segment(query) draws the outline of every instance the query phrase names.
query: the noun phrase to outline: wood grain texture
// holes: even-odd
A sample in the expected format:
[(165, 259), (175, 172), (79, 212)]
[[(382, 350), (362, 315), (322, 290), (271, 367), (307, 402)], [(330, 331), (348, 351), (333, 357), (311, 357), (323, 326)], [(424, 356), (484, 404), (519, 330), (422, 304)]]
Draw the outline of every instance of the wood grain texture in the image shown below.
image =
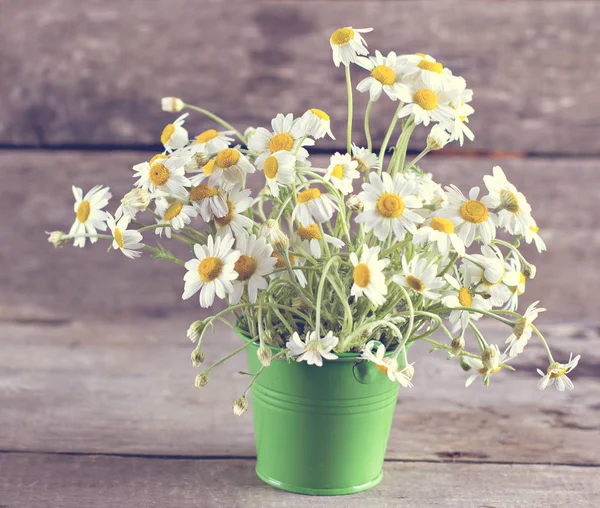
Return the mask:
[(38, 454), (0, 454), (0, 503), (8, 508), (28, 508), (35, 506), (67, 508), (121, 506), (145, 508), (152, 506), (222, 508), (315, 507), (362, 508), (369, 503), (382, 508), (451, 508), (512, 507), (545, 508), (555, 506), (595, 506), (600, 490), (597, 468), (558, 466), (520, 466), (484, 464), (385, 463), (383, 482), (374, 489), (350, 496), (326, 497), (318, 498), (296, 495), (274, 489), (262, 483), (254, 473), (254, 460), (157, 460), (146, 458), (44, 455)]
[[(152, 154), (137, 152), (0, 151), (0, 166), (4, 175), (0, 205), (0, 216), (11, 219), (0, 221), (0, 258), (1, 266), (13, 268), (0, 270), (0, 315), (15, 320), (48, 320), (52, 322), (84, 316), (135, 316), (160, 317), (180, 313), (190, 315), (197, 311), (197, 301), (181, 302), (183, 272), (181, 268), (168, 262), (157, 262), (146, 255), (134, 262), (116, 252), (106, 253), (103, 245), (98, 244), (82, 250), (69, 246), (56, 250), (48, 243), (44, 231), (68, 230), (73, 220), (71, 184), (88, 189), (96, 183), (110, 184), (115, 197), (108, 210), (114, 211), (120, 198), (133, 184), (131, 166), (147, 158)], [(494, 164), (502, 165), (510, 178), (528, 197), (548, 246), (548, 252), (540, 254), (527, 247), (524, 252), (538, 268), (538, 277), (528, 283), (525, 299), (528, 303), (540, 298), (554, 320), (581, 321), (597, 324), (600, 309), (594, 288), (600, 285), (600, 271), (595, 268), (600, 251), (600, 238), (594, 213), (590, 213), (591, 203), (598, 200), (598, 161), (594, 159), (526, 159), (431, 157), (422, 166), (444, 184), (455, 183), (465, 191), (473, 185), (482, 185), (482, 176), (490, 172)], [(189, 255), (185, 246), (173, 242), (168, 245), (183, 258)], [(263, 184), (263, 177), (257, 173), (250, 182), (255, 190)], [(315, 165), (328, 164), (325, 155), (312, 158)]]
[[(332, 65), (328, 37), (341, 24), (376, 27), (368, 39), (371, 48), (404, 53), (423, 51), (434, 55), (458, 74), (464, 75), (475, 92), (475, 113), (471, 125), (478, 138), (468, 149), (581, 154), (600, 154), (598, 73), (590, 72), (600, 41), (600, 5), (592, 0), (542, 2), (538, 0), (491, 2), (448, 0), (441, 2), (402, 1), (283, 1), (263, 0), (250, 2), (174, 0), (167, 5), (157, 0), (88, 0), (50, 0), (37, 8), (23, 9), (20, 3), (3, 1), (0, 25), (4, 42), (0, 51), (0, 107), (4, 114), (0, 126), (0, 144), (25, 145), (130, 145), (155, 143), (169, 115), (160, 112), (159, 101), (163, 95), (176, 95), (226, 116), (239, 126), (266, 124), (277, 111), (300, 113), (310, 107), (322, 107), (334, 117), (334, 131), (343, 142), (345, 115), (345, 90), (342, 71)], [(385, 99), (374, 110), (373, 132), (380, 140), (394, 108)], [(189, 125), (193, 133), (209, 124), (194, 118)], [(360, 129), (363, 97), (357, 103), (356, 129)], [(419, 148), (424, 134), (422, 129), (412, 147)], [(365, 73), (355, 68), (355, 81)], [(334, 146), (325, 140), (320, 146)]]
[[(231, 410), (233, 400), (243, 392), (248, 380), (237, 372), (246, 369), (244, 355), (237, 356), (212, 372), (208, 386), (200, 391), (193, 386), (196, 373), (189, 360), (192, 346), (184, 336), (189, 320), (181, 317), (168, 319), (73, 323), (60, 326), (1, 324), (0, 333), (0, 450), (90, 453), (104, 453), (199, 457), (214, 456), (253, 457), (255, 453), (251, 413), (236, 419)], [(418, 460), (600, 465), (600, 443), (596, 438), (600, 429), (600, 356), (597, 351), (598, 330), (580, 327), (541, 325), (559, 361), (566, 361), (571, 350), (584, 356), (572, 376), (577, 389), (570, 394), (560, 393), (554, 389), (539, 393), (535, 369), (548, 365), (541, 347), (533, 340), (524, 356), (513, 362), (517, 372), (496, 374), (487, 390), (479, 382), (467, 389), (463, 386), (467, 377), (456, 362), (445, 361), (444, 352), (428, 353), (427, 344), (416, 344), (409, 359), (416, 363), (415, 388), (401, 390), (387, 453), (388, 459)], [(223, 327), (206, 338), (207, 366), (237, 347), (238, 339)], [(502, 344), (508, 335), (508, 329), (482, 326), (488, 342)]]

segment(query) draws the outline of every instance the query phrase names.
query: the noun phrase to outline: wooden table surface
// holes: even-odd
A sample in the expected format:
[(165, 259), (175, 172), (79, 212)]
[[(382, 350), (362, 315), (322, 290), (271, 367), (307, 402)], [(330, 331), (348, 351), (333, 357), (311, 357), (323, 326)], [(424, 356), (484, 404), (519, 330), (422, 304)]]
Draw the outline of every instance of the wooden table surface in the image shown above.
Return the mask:
[[(261, 0), (251, 1), (135, 0), (49, 0), (26, 10), (19, 2), (0, 0), (0, 26), (4, 40), (0, 57), (0, 215), (0, 508), (61, 507), (365, 507), (600, 507), (600, 362), (599, 341), (600, 233), (595, 205), (600, 197), (600, 74), (594, 71), (600, 46), (600, 4), (594, 0), (419, 1), (365, 0)], [(474, 143), (435, 154), (423, 166), (441, 182), (470, 188), (498, 163), (529, 199), (549, 249), (544, 255), (524, 250), (539, 270), (522, 299), (525, 305), (539, 299), (548, 312), (539, 321), (558, 359), (565, 361), (571, 351), (583, 357), (573, 376), (575, 392), (538, 391), (536, 368), (545, 368), (544, 351), (534, 342), (515, 364), (517, 371), (493, 376), (491, 387), (464, 387), (466, 374), (440, 352), (429, 353), (422, 343), (414, 347), (415, 388), (401, 391), (380, 486), (353, 496), (315, 499), (274, 490), (256, 478), (251, 412), (234, 418), (230, 403), (244, 390), (244, 358), (235, 358), (216, 371), (206, 389), (196, 390), (185, 331), (190, 322), (204, 316), (194, 299), (182, 303), (182, 268), (144, 258), (133, 262), (102, 247), (52, 249), (42, 232), (68, 228), (73, 219), (70, 185), (110, 184), (116, 197), (131, 187), (131, 166), (150, 157), (163, 125), (171, 118), (157, 107), (161, 95), (177, 95), (222, 114), (238, 126), (266, 124), (277, 111), (301, 113), (310, 106), (329, 111), (339, 141), (322, 140), (316, 162), (323, 162), (332, 151), (342, 150), (345, 115), (343, 72), (331, 65), (327, 37), (341, 24), (377, 28), (368, 38), (371, 49), (431, 53), (464, 77), (475, 90)], [(207, 341), (208, 362), (236, 346), (235, 336), (220, 327)], [(391, 116), (381, 100), (374, 109), (372, 132), (380, 139)], [(507, 331), (490, 323), (484, 329), (489, 342), (504, 343)], [(196, 116), (188, 123), (194, 133), (210, 126)], [(423, 131), (410, 143), (411, 154), (422, 149)], [(356, 127), (360, 131), (362, 98), (356, 101)]]

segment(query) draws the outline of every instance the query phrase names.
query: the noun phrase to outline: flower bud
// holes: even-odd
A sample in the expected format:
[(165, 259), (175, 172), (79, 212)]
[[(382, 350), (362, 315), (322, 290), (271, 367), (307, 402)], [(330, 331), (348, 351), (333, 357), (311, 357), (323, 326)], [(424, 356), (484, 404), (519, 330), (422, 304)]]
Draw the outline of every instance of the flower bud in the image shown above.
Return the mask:
[(461, 354), (460, 359), (460, 365), (463, 371), (467, 372), (471, 370), (472, 367), (471, 366), (465, 359)]
[(279, 225), (275, 220), (269, 219), (260, 226), (259, 234), (267, 239), (268, 243), (270, 243), (275, 251), (280, 252), (285, 252), (289, 247), (289, 239), (285, 233), (281, 229)]
[(523, 268), (523, 274), (526, 278), (530, 279), (534, 279), (536, 275), (537, 270), (535, 265), (531, 264), (525, 264)]
[(124, 215), (134, 219), (138, 211), (144, 211), (150, 203), (152, 198), (149, 192), (142, 188), (134, 188), (125, 195), (121, 200), (121, 204), (115, 214), (115, 218), (119, 218)]
[(430, 150), (439, 150), (443, 148), (448, 142), (450, 136), (445, 130), (437, 124), (432, 127), (429, 135), (427, 137), (427, 145)]
[(241, 416), (247, 410), (249, 405), (246, 397), (244, 396), (235, 399), (233, 406), (233, 410), (235, 416)]
[(409, 380), (412, 380), (415, 370), (413, 365), (411, 364), (407, 364), (402, 371)]
[(488, 371), (494, 371), (498, 369), (500, 361), (500, 354), (499, 350), (497, 346), (493, 345), (485, 348), (482, 353), (482, 361), (484, 368)]
[(271, 363), (272, 357), (272, 352), (270, 348), (264, 345), (262, 345), (258, 348), (257, 352), (257, 356), (261, 364), (265, 367), (269, 367)]
[(364, 205), (363, 201), (356, 195), (355, 196), (354, 194), (349, 196), (346, 202), (346, 205), (348, 209), (354, 212), (359, 212), (363, 209)]
[(459, 337), (453, 338), (451, 342), (452, 352), (455, 355), (457, 355), (464, 349), (465, 345), (465, 341), (463, 335)]
[(197, 320), (191, 324), (187, 331), (187, 336), (190, 340), (190, 341), (194, 343), (198, 341), (202, 335), (203, 331), (206, 327), (205, 323), (201, 320)]
[(256, 128), (249, 126), (243, 133), (245, 138), (249, 141), (254, 136), (256, 132)]
[(198, 349), (194, 349), (191, 354), (191, 360), (192, 364), (194, 367), (198, 367), (203, 363), (205, 359), (205, 355), (203, 350), (204, 349), (200, 348)]
[(161, 100), (161, 107), (163, 111), (167, 112), (176, 113), (182, 110), (184, 106), (184, 102), (180, 98), (174, 97), (163, 97)]
[(55, 248), (60, 248), (64, 246), (68, 241), (68, 236), (66, 233), (59, 231), (54, 231), (46, 234), (49, 234), (48, 241), (50, 243), (52, 243)]
[(197, 374), (195, 381), (195, 385), (198, 389), (199, 388), (205, 387), (208, 383), (209, 379), (209, 375), (207, 371), (202, 371)]

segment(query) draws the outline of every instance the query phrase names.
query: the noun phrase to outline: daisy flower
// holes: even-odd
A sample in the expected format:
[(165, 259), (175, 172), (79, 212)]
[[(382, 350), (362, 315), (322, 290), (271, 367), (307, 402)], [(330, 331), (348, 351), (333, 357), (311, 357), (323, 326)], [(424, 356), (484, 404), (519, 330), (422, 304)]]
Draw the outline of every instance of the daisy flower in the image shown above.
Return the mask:
[(398, 62), (402, 67), (402, 71), (403, 77), (407, 82), (412, 83), (419, 81), (428, 88), (435, 88), (442, 89), (449, 86), (453, 78), (451, 70), (446, 68), (432, 56), (421, 53), (402, 55), (398, 57)]
[(344, 242), (336, 238), (321, 232), (317, 224), (311, 224), (305, 227), (302, 226), (297, 229), (296, 235), (300, 242), (300, 246), (304, 251), (308, 252), (316, 259), (320, 259), (322, 254), (321, 243), (322, 239), (327, 243), (332, 245), (340, 250), (344, 246)]
[(393, 101), (400, 100), (407, 102), (411, 96), (409, 87), (401, 82), (402, 75), (400, 67), (397, 61), (397, 57), (395, 53), (391, 52), (385, 57), (377, 50), (374, 57), (358, 57), (356, 63), (361, 67), (370, 72), (371, 75), (359, 82), (356, 88), (359, 92), (363, 93), (368, 91), (370, 94), (370, 99), (373, 103), (380, 98), (382, 91)]
[(522, 353), (530, 338), (533, 330), (531, 326), (534, 320), (538, 318), (539, 313), (544, 312), (546, 308), (535, 308), (540, 301), (536, 301), (528, 307), (522, 318), (517, 321), (513, 327), (513, 331), (506, 341), (507, 347), (507, 352), (510, 358), (513, 358)]
[(463, 241), (466, 247), (469, 247), (478, 236), (484, 244), (489, 244), (496, 236), (497, 217), (488, 209), (489, 202), (486, 197), (479, 201), (479, 187), (473, 187), (469, 193), (469, 198), (468, 200), (456, 186), (452, 186), (446, 187), (448, 203), (437, 212), (439, 216), (450, 219), (455, 225), (455, 230), (457, 234)]
[(113, 215), (107, 214), (107, 224), (113, 237), (112, 247), (116, 250), (119, 249), (126, 256), (132, 259), (140, 257), (142, 253), (138, 251), (145, 246), (141, 243), (140, 243), (143, 238), (142, 234), (134, 230), (127, 230), (130, 221), (130, 217), (124, 215), (116, 224)]
[(283, 151), (278, 151), (262, 160), (262, 167), (267, 184), (273, 196), (279, 196), (279, 185), (287, 186), (295, 182), (296, 172), (295, 166), (296, 158), (291, 152)]
[(302, 115), (300, 122), (305, 133), (315, 139), (320, 139), (328, 135), (330, 138), (335, 140), (331, 130), (330, 119), (329, 115), (320, 109), (311, 108)]
[(429, 299), (436, 300), (440, 298), (439, 290), (445, 285), (445, 281), (437, 276), (438, 268), (436, 264), (427, 265), (427, 259), (416, 256), (408, 263), (404, 255), (402, 258), (402, 268), (404, 275), (397, 274), (393, 276), (393, 281), (398, 284), (407, 287)]
[(234, 238), (230, 235), (215, 239), (209, 234), (206, 245), (194, 244), (194, 251), (196, 258), (185, 263), (185, 267), (188, 271), (184, 277), (185, 284), (182, 299), (188, 299), (200, 290), (199, 299), (201, 307), (208, 308), (214, 303), (215, 295), (222, 299), (234, 292), (232, 281), (238, 278), (238, 274), (235, 270), (235, 264), (240, 256), (240, 252), (232, 249)]
[(297, 362), (306, 361), (308, 365), (315, 365), (319, 367), (323, 366), (323, 359), (334, 360), (338, 358), (331, 350), (338, 344), (339, 340), (330, 330), (324, 338), (318, 338), (316, 331), (307, 333), (304, 341), (301, 340), (297, 332), (293, 333), (290, 340), (286, 343), (290, 356), (294, 357)]
[(134, 219), (139, 211), (144, 211), (149, 205), (152, 198), (146, 190), (142, 188), (135, 188), (130, 191), (121, 199), (121, 203), (115, 213), (115, 219), (118, 220), (124, 216)]
[(234, 140), (231, 136), (235, 133), (232, 131), (223, 131), (219, 132), (214, 129), (209, 129), (204, 131), (195, 138), (189, 148), (192, 153), (201, 152), (208, 153), (210, 154), (219, 152), (229, 147)]
[(237, 242), (236, 246), (239, 250), (241, 254), (234, 266), (234, 270), (238, 275), (237, 279), (233, 280), (233, 291), (230, 297), (230, 304), (237, 304), (243, 295), (247, 287), (248, 297), (250, 302), (255, 303), (257, 299), (258, 289), (263, 290), (267, 288), (268, 284), (265, 276), (272, 272), (277, 260), (271, 256), (273, 249), (266, 241), (264, 237), (257, 237), (253, 235), (242, 234), (237, 237)]
[(367, 149), (358, 147), (357, 145), (353, 143), (351, 148), (352, 156), (352, 160), (359, 162), (357, 167), (358, 171), (365, 172), (371, 169), (379, 169), (379, 160), (378, 156)]
[(330, 43), (332, 50), (334, 64), (338, 67), (342, 64), (346, 66), (357, 61), (357, 57), (361, 55), (368, 55), (367, 45), (360, 33), (368, 33), (372, 31), (372, 28), (357, 29), (350, 27), (343, 27), (335, 31), (330, 38)]
[(371, 248), (363, 244), (360, 260), (357, 256), (355, 252), (350, 253), (350, 260), (353, 266), (353, 279), (354, 283), (351, 289), (351, 295), (357, 299), (361, 296), (366, 296), (375, 306), (379, 306), (385, 303), (385, 298), (388, 290), (383, 271), (390, 263), (390, 259), (379, 259), (380, 247), (376, 246)]
[(459, 140), (461, 146), (463, 145), (465, 136), (472, 142), (474, 139), (474, 134), (466, 124), (469, 122), (469, 116), (474, 113), (474, 108), (469, 103), (472, 99), (473, 91), (469, 89), (465, 89), (460, 95), (451, 101), (450, 106), (454, 109), (455, 113), (453, 122), (450, 128), (451, 138), (452, 141)]
[(215, 215), (214, 219), (216, 224), (217, 236), (230, 235), (236, 236), (246, 233), (246, 229), (252, 228), (254, 221), (243, 214), (252, 204), (251, 189), (240, 190), (239, 186), (235, 186), (227, 195), (226, 200), (228, 210), (226, 214), (220, 217)]
[(190, 186), (190, 181), (185, 175), (185, 170), (183, 166), (176, 168), (168, 167), (168, 157), (162, 154), (156, 154), (150, 161), (135, 165), (133, 169), (135, 173), (133, 177), (138, 179), (134, 185), (142, 188), (153, 194), (159, 191), (172, 195), (183, 196), (187, 194), (185, 187)]
[(255, 168), (245, 156), (238, 150), (234, 148), (225, 148), (216, 155), (214, 164), (209, 181), (212, 186), (222, 181), (230, 186), (243, 183), (246, 175), (255, 172)]
[(486, 387), (489, 383), (489, 377), (501, 370), (500, 364), (506, 360), (506, 354), (501, 354), (497, 345), (493, 345), (485, 348), (481, 359), (464, 356), (461, 358), (464, 363), (476, 371), (476, 372), (469, 377), (466, 382), (466, 387), (470, 386), (479, 375), (483, 376), (483, 380)]
[(429, 149), (434, 150), (440, 150), (449, 142), (450, 138), (450, 134), (439, 124), (435, 124), (431, 129), (430, 133), (427, 137), (427, 145)]
[[(444, 294), (441, 300), (443, 305), (451, 309), (459, 307), (469, 307), (481, 310), (491, 310), (491, 303), (489, 299), (485, 299), (480, 295), (476, 293), (469, 287), (461, 283), (455, 278), (448, 274), (444, 275), (446, 281), (452, 288)], [(482, 314), (465, 310), (452, 310), (449, 316), (449, 320), (453, 327), (453, 332), (459, 331), (457, 329), (465, 330), (470, 320), (475, 321), (481, 318)]]
[(438, 252), (445, 257), (449, 255), (451, 245), (460, 256), (465, 255), (465, 247), (463, 241), (456, 235), (454, 224), (451, 220), (441, 217), (434, 216), (426, 224), (421, 226), (414, 235), (413, 242), (418, 245), (426, 243), (434, 245)]
[[(200, 170), (190, 178), (190, 185), (195, 186), (200, 185), (205, 180), (210, 178), (213, 172), (215, 163), (215, 157), (207, 161), (202, 165)], [(196, 154), (196, 158), (199, 154)], [(203, 160), (199, 162), (205, 162)]]
[(511, 295), (506, 303), (504, 307), (505, 309), (513, 312), (517, 310), (519, 297), (525, 292), (526, 282), (526, 277), (522, 272), (523, 268), (519, 259), (516, 256), (509, 259), (509, 267), (507, 267), (507, 272), (509, 275), (509, 280), (518, 281), (515, 286), (510, 286)]
[(178, 118), (172, 123), (167, 124), (162, 131), (160, 139), (166, 150), (174, 150), (182, 147), (188, 143), (188, 132), (183, 126), (184, 123), (189, 113), (185, 113)]
[[(287, 268), (287, 265), (283, 254), (275, 250), (272, 254), (272, 257), (276, 260), (275, 269)], [(305, 259), (294, 256), (291, 252), (287, 252), (286, 255), (291, 267), (301, 266), (305, 263)], [(307, 280), (302, 270), (294, 269), (292, 270), (301, 287), (306, 288)], [(283, 271), (272, 275), (273, 278), (282, 278), (289, 279), (289, 272)]]
[(258, 127), (255, 133), (248, 142), (248, 148), (253, 151), (259, 154), (256, 160), (256, 164), (259, 168), (263, 166), (263, 162), (268, 156), (280, 151), (285, 151), (293, 153), (299, 159), (306, 159), (309, 155), (307, 150), (303, 147), (314, 145), (314, 140), (305, 137), (304, 123), (299, 119), (294, 119), (293, 114), (284, 115), (280, 113), (271, 122), (272, 132), (262, 127)]
[(578, 364), (580, 358), (580, 354), (573, 358), (571, 353), (568, 364), (562, 364), (555, 362), (549, 365), (546, 373), (537, 368), (537, 372), (542, 376), (537, 385), (540, 390), (544, 390), (545, 388), (554, 384), (555, 383), (558, 390), (562, 392), (566, 389), (569, 390), (573, 390), (574, 386), (571, 380), (566, 374), (570, 373)]
[(316, 222), (322, 223), (331, 219), (335, 210), (339, 210), (337, 206), (327, 194), (322, 194), (318, 188), (309, 188), (300, 192), (297, 197), (298, 204), (295, 207), (292, 214), (292, 221), (298, 219), (302, 226), (308, 226)]
[(164, 197), (156, 198), (156, 214), (160, 217), (156, 222), (162, 226), (155, 228), (156, 235), (162, 236), (163, 230), (167, 238), (171, 238), (171, 228), (177, 231), (183, 228), (190, 223), (192, 218), (197, 216), (197, 212), (194, 208), (179, 201), (175, 201), (171, 203)]
[(408, 365), (401, 369), (399, 368), (397, 359), (396, 359), (391, 356), (385, 357), (386, 349), (383, 344), (379, 344), (375, 354), (373, 354), (368, 343), (366, 347), (362, 352), (360, 357), (373, 363), (374, 363), (377, 369), (384, 374), (392, 381), (397, 381), (402, 387), (412, 387), (411, 378), (408, 373), (413, 371), (411, 370)]
[(422, 223), (425, 219), (410, 209), (422, 207), (422, 202), (415, 194), (415, 183), (406, 180), (403, 175), (397, 174), (393, 178), (387, 173), (383, 173), (380, 178), (375, 172), (369, 174), (369, 182), (362, 185), (363, 190), (358, 196), (364, 203), (364, 210), (355, 219), (357, 223), (364, 223), (367, 231), (374, 230), (375, 236), (382, 241), (386, 240), (392, 231), (398, 241), (402, 241), (407, 231), (414, 234), (417, 229), (416, 225)]
[(539, 229), (536, 222), (532, 218), (532, 225), (525, 232), (525, 240), (528, 245), (533, 241), (536, 247), (537, 251), (541, 253), (541, 252), (546, 251), (546, 245), (545, 243), (538, 233)]
[(525, 235), (532, 225), (531, 208), (524, 195), (517, 190), (515, 186), (508, 181), (503, 170), (498, 166), (493, 167), (493, 175), (484, 175), (484, 181), (489, 193), (489, 206), (496, 209), (498, 216), (498, 222), (499, 226), (506, 228), (509, 233), (513, 235)]
[(444, 124), (449, 124), (454, 117), (455, 113), (448, 103), (456, 95), (456, 91), (446, 91), (436, 90), (424, 87), (419, 87), (418, 84), (412, 86), (407, 94), (400, 97), (400, 100), (407, 103), (398, 114), (399, 118), (414, 116), (414, 121), (416, 125), (422, 124), (427, 127), (432, 121)]
[[(107, 227), (105, 222), (109, 214), (102, 209), (107, 205), (112, 196), (108, 187), (104, 187), (97, 185), (87, 192), (84, 196), (81, 188), (72, 186), (72, 191), (75, 199), (74, 208), (76, 218), (69, 232), (69, 236), (75, 236), (74, 241), (74, 246), (79, 247), (84, 247), (86, 242), (86, 237), (81, 235), (97, 235), (97, 230), (106, 231)], [(89, 238), (91, 243), (96, 243), (98, 238), (93, 236)]]
[(342, 155), (337, 151), (330, 159), (330, 164), (324, 177), (325, 181), (331, 181), (332, 184), (345, 195), (350, 194), (353, 190), (353, 180), (360, 177), (360, 173), (356, 169), (358, 166), (358, 162), (353, 160), (349, 154)]
[(193, 207), (205, 222), (209, 222), (215, 217), (225, 217), (228, 213), (229, 209), (225, 195), (220, 189), (211, 186), (207, 184), (200, 184), (191, 188), (189, 194), (188, 198)]

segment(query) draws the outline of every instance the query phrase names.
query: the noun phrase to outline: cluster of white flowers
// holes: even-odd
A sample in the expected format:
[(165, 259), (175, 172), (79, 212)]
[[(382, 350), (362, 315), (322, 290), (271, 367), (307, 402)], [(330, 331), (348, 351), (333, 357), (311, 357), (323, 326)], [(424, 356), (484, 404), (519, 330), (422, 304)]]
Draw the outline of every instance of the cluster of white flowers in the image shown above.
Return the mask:
[[(177, 112), (187, 109), (209, 115), (223, 130), (209, 129), (190, 139), (186, 113), (165, 127), (160, 137), (165, 151), (133, 167), (134, 188), (124, 196), (114, 216), (104, 210), (111, 196), (108, 188), (96, 187), (86, 194), (74, 187), (76, 219), (68, 235), (55, 231), (48, 239), (58, 247), (72, 238), (76, 247), (104, 238), (112, 241), (112, 248), (134, 259), (145, 249), (157, 258), (170, 259), (185, 267), (183, 300), (198, 294), (200, 307), (211, 307), (216, 298), (228, 300), (229, 308), (191, 326), (187, 335), (197, 344), (191, 359), (196, 366), (203, 362), (202, 340), (210, 325), (230, 311), (237, 316), (233, 327), (248, 336), (250, 344), (259, 341), (258, 357), (265, 368), (278, 358), (290, 357), (317, 366), (352, 351), (403, 386), (410, 387), (415, 368), (406, 362), (407, 346), (420, 339), (458, 359), (464, 370), (474, 369), (467, 386), (480, 374), (485, 382), (522, 352), (534, 332), (548, 351), (549, 366), (538, 386), (542, 389), (554, 382), (560, 391), (573, 386), (566, 374), (576, 366), (579, 356), (564, 365), (556, 363), (534, 321), (542, 310), (534, 302), (523, 315), (516, 313), (527, 280), (535, 277), (535, 268), (518, 250), (520, 242), (534, 243), (539, 252), (546, 250), (528, 202), (497, 165), (483, 180), (485, 191), (476, 186), (464, 193), (453, 185), (443, 188), (416, 165), (427, 153), (451, 142), (474, 138), (466, 123), (474, 110), (469, 104), (473, 95), (463, 80), (429, 55), (369, 54), (362, 35), (372, 30), (343, 27), (330, 37), (334, 63), (345, 67), (351, 106), (351, 64), (370, 72), (357, 86), (359, 92), (369, 92), (365, 124), (366, 148), (352, 144), (352, 107), (349, 107), (346, 153), (334, 152), (327, 164), (315, 165), (307, 149), (326, 136), (334, 139), (328, 114), (314, 107), (296, 118), (292, 113), (275, 115), (269, 127), (248, 128), (243, 134), (223, 119), (171, 96), (162, 100), (163, 110)], [(377, 154), (373, 150), (368, 121), (375, 102), (384, 96), (400, 105)], [(497, 345), (488, 344), (476, 324), (485, 315), (511, 327), (503, 353)], [(190, 261), (179, 260), (160, 243), (153, 247), (143, 242), (143, 232), (185, 243), (190, 249)], [(411, 161), (406, 160), (408, 143), (415, 126), (433, 124), (424, 150)], [(246, 184), (249, 178), (262, 179), (263, 187), (254, 197)], [(205, 386), (212, 366), (199, 374), (195, 384)], [(466, 332), (473, 334), (476, 353), (466, 350)], [(244, 394), (234, 405), (240, 415), (248, 405)], [(392, 152), (387, 145), (399, 125), (398, 140)], [(443, 330), (447, 343), (432, 339), (433, 332)], [(149, 213), (151, 224), (139, 221), (140, 211)], [(500, 240), (499, 231), (513, 241)]]

